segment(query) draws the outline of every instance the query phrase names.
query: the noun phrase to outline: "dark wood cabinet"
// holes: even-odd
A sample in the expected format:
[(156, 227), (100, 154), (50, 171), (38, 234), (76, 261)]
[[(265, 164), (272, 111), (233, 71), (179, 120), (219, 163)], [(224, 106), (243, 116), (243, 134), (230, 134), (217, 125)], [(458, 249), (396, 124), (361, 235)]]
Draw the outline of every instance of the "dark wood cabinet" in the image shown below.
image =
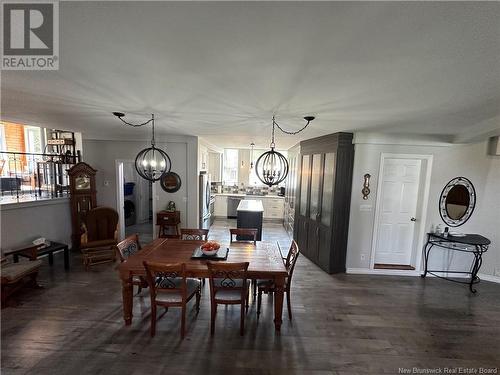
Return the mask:
[(308, 258), (329, 273), (345, 272), (345, 264), (347, 244), (354, 150), (351, 133), (337, 133), (300, 142), (300, 149), (296, 196), (296, 203), (294, 237), (297, 242), (302, 253)]

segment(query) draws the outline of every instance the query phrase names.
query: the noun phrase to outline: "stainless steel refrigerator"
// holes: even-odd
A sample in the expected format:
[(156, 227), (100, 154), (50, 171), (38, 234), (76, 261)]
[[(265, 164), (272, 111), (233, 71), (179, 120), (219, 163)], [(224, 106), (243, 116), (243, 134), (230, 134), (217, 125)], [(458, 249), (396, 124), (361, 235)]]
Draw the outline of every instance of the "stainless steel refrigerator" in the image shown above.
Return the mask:
[(210, 223), (211, 215), (210, 208), (211, 186), (210, 175), (205, 172), (201, 172), (199, 178), (199, 213), (200, 221), (199, 225), (200, 229), (209, 229), (211, 222)]

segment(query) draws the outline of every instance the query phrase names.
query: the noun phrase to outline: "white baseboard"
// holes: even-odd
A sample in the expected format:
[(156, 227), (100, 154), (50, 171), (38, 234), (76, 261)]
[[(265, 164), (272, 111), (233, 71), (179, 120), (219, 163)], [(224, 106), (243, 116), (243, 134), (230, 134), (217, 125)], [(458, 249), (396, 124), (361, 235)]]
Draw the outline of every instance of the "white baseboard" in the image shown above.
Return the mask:
[(481, 274), (481, 273), (477, 276), (479, 276), (481, 280), (497, 283), (500, 283), (500, 277), (498, 276), (491, 275), (485, 274)]
[[(352, 274), (380, 275), (393, 276), (412, 276), (414, 277), (422, 275), (422, 271), (412, 270), (401, 270), (379, 269), (353, 268), (347, 268), (345, 273)], [(497, 283), (500, 283), (500, 277), (486, 274), (482, 274), (478, 274), (481, 280)], [(465, 274), (454, 274), (453, 277), (462, 278), (469, 277)], [(429, 277), (434, 277), (434, 275), (428, 274)]]

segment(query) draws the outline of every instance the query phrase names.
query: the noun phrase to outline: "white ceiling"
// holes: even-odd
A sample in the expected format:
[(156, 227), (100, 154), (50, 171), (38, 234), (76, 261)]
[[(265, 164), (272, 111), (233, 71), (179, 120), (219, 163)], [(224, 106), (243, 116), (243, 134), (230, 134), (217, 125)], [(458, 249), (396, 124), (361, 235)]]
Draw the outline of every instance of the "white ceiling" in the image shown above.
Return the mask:
[(270, 3), (252, 2), (170, 2), (60, 2), (60, 71), (2, 71), (2, 119), (80, 131), (89, 138), (149, 138), (149, 130), (125, 127), (111, 115), (111, 111), (119, 110), (140, 115), (129, 119), (146, 119), (152, 111), (158, 116), (157, 127), (161, 133), (197, 135), (218, 146), (247, 146), (253, 140), (259, 147), (268, 146), (271, 118), (274, 113), (282, 125), (292, 130), (303, 125), (302, 116), (310, 114), (318, 117), (299, 137), (276, 135), (279, 148), (291, 146), (299, 140), (338, 131), (372, 131), (447, 135), (472, 134), (500, 114), (500, 2), (458, 2), (350, 2), (274, 2)]

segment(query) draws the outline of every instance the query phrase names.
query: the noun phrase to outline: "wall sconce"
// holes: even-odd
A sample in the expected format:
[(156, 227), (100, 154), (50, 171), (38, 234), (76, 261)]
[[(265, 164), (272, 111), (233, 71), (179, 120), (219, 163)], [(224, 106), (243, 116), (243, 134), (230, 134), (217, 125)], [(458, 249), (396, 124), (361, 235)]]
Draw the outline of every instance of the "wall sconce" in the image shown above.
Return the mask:
[(370, 174), (365, 174), (364, 177), (364, 181), (362, 190), (361, 190), (363, 197), (364, 200), (367, 200), (370, 193), (370, 187), (369, 189), (370, 184), (369, 183), (371, 176)]

